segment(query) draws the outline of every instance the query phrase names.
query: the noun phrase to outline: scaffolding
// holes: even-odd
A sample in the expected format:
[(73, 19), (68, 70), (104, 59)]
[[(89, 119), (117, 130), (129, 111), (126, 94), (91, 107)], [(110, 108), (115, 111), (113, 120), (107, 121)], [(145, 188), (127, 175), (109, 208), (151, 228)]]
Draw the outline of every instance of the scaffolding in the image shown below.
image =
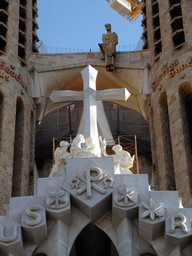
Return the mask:
[(137, 140), (136, 135), (118, 135), (118, 144), (122, 146), (124, 150), (129, 152), (131, 155), (135, 155), (133, 168), (130, 170), (135, 174), (139, 174), (138, 162), (137, 145)]

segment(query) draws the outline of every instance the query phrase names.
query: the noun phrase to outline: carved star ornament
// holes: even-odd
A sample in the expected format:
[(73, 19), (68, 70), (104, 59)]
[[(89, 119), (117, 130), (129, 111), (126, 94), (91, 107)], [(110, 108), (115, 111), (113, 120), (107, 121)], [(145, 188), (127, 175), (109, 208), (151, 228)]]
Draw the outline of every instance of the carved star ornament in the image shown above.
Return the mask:
[(145, 218), (149, 216), (152, 219), (150, 220), (154, 220), (156, 216), (159, 217), (163, 217), (164, 215), (164, 207), (163, 203), (159, 203), (155, 205), (155, 203), (153, 199), (150, 199), (150, 203), (149, 204), (142, 202), (141, 203), (146, 210), (147, 208), (147, 210), (143, 212), (142, 217), (143, 218)]
[(129, 207), (137, 203), (137, 199), (135, 190), (126, 186), (126, 185), (122, 186), (121, 185), (118, 189), (117, 187), (114, 197), (114, 201), (116, 204), (117, 205), (121, 207)]
[(50, 192), (48, 197), (46, 199), (47, 204), (50, 208), (57, 209), (63, 208), (67, 206), (69, 202), (68, 203), (68, 199), (67, 201), (65, 197), (66, 194), (64, 190), (62, 189), (64, 188), (60, 188), (58, 191), (57, 189), (55, 190)]

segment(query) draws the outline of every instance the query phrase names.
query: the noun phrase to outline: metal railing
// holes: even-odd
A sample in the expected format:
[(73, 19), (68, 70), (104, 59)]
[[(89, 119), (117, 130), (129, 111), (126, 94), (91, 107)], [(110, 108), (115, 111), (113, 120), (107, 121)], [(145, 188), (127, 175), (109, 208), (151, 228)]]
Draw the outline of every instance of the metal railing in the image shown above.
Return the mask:
[[(37, 46), (39, 53), (43, 54), (47, 54), (64, 53), (83, 53), (94, 52), (98, 52), (100, 51), (99, 47), (97, 48), (87, 48), (83, 49), (79, 48), (69, 48), (53, 46), (44, 46), (43, 42), (41, 41), (40, 40)], [(131, 51), (138, 51), (142, 50), (143, 46), (143, 40), (140, 40), (138, 43), (138, 44), (117, 45), (116, 47), (116, 51), (118, 52)]]

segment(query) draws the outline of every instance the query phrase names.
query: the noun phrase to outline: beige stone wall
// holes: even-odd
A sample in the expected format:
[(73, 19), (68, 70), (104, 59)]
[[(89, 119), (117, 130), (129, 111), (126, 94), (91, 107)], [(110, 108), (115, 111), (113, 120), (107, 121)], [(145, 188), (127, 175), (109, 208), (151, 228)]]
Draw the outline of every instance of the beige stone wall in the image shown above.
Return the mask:
[[(13, 1), (9, 1), (9, 11), (6, 54), (0, 56), (0, 61), (4, 61), (7, 67), (11, 69), (7, 72), (1, 68), (0, 73), (10, 77), (9, 81), (1, 77), (0, 80), (0, 91), (4, 96), (3, 105), (1, 113), (1, 117), (2, 127), (0, 137), (0, 182), (0, 215), (6, 213), (8, 203), (12, 193), (13, 175), (13, 164), (14, 154), (15, 132), (16, 105), (18, 96), (22, 100), (24, 107), (23, 134), (23, 143), (18, 144), (18, 154), (22, 154), (21, 165), (16, 170), (21, 173), (21, 182), (17, 183), (20, 188), (20, 196), (28, 195), (29, 191), (28, 185), (29, 183), (29, 172), (34, 164), (35, 123), (35, 112), (34, 105), (31, 93), (28, 65), (30, 53), (31, 53), (32, 31), (32, 25), (31, 21), (32, 17), (32, 1), (27, 1), (27, 18), (28, 20), (26, 34), (26, 65), (23, 64), (18, 57), (18, 44), (19, 22), (19, 0), (15, 0)], [(15, 75), (19, 76), (21, 75), (25, 85), (21, 84), (16, 80)], [(28, 91), (23, 87), (28, 86)], [(11, 75), (10, 71), (16, 73)], [(12, 70), (10, 67), (15, 67)], [(33, 111), (33, 118), (31, 116)]]
[[(161, 28), (162, 52), (158, 60), (154, 60), (151, 71), (151, 84), (162, 74), (166, 64), (176, 63), (171, 74), (165, 72), (161, 77), (155, 90), (151, 92), (150, 101), (151, 101), (150, 110), (154, 115), (150, 115), (150, 121), (151, 139), (156, 141), (152, 141), (152, 146), (153, 166), (156, 189), (167, 190), (165, 189), (170, 189), (170, 184), (176, 183), (176, 188), (179, 192), (179, 196), (183, 197), (183, 203), (185, 207), (192, 207), (191, 182), (191, 167), (192, 163), (191, 152), (189, 144), (189, 137), (186, 119), (186, 115), (179, 91), (180, 86), (183, 84), (184, 91), (188, 89), (188, 93), (191, 90), (192, 70), (190, 59), (192, 55), (192, 36), (191, 32), (192, 28), (191, 22), (192, 12), (192, 3), (186, 0), (182, 1), (183, 24), (185, 33), (185, 44), (180, 48), (174, 50), (171, 35), (171, 30), (169, 10), (169, 5), (168, 1), (159, 1), (159, 12)], [(165, 122), (167, 122), (165, 115), (162, 114), (161, 99), (163, 91), (167, 96), (167, 104), (168, 118), (170, 130), (171, 147), (168, 151), (168, 142), (166, 133), (163, 128), (166, 126)], [(149, 44), (151, 48), (152, 55), (154, 58), (153, 32), (151, 8), (151, 1), (147, 1), (148, 25)], [(170, 176), (171, 157), (167, 157), (172, 150), (173, 167), (172, 178)], [(164, 118), (162, 121), (162, 115)]]

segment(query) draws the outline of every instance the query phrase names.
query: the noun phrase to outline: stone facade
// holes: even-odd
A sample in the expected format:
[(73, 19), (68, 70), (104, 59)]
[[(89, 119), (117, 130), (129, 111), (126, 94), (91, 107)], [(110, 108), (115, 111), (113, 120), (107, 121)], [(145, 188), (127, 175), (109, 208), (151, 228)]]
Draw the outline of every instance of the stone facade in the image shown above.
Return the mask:
[[(7, 26), (7, 30), (6, 35), (1, 34), (0, 68), (0, 76), (1, 112), (0, 137), (1, 142), (0, 153), (1, 158), (0, 169), (0, 214), (6, 213), (6, 206), (12, 194), (14, 196), (28, 195), (29, 181), (29, 175), (33, 176), (34, 160), (35, 113), (31, 90), (29, 83), (29, 70), (28, 66), (30, 57), (33, 37), (32, 24), (33, 8), (35, 5), (35, 1), (23, 1), (17, 0), (15, 1), (2, 1), (0, 7), (1, 14), (4, 18), (2, 23), (4, 27)], [(22, 46), (25, 51), (25, 55), (19, 56), (20, 49), (18, 48)], [(23, 19), (23, 24), (18, 24)], [(21, 15), (28, 15), (22, 18), (21, 16)], [(3, 42), (7, 42), (4, 47)], [(2, 15), (5, 13), (5, 17)]]
[[(13, 1), (3, 0), (0, 4), (0, 14), (2, 18), (0, 34), (0, 183), (0, 214), (6, 216), (0, 218), (0, 251), (4, 256), (17, 250), (17, 255), (50, 255), (49, 248), (57, 255), (63, 250), (66, 255), (77, 256), (73, 246), (75, 239), (88, 224), (95, 225), (105, 232), (113, 242), (110, 255), (141, 255), (147, 253), (154, 255), (191, 255), (191, 209), (184, 209), (179, 202), (177, 191), (185, 207), (192, 207), (192, 180), (191, 176), (192, 146), (192, 118), (190, 113), (192, 89), (192, 38), (191, 29), (192, 3), (188, 0), (162, 0), (143, 0), (143, 36), (145, 43), (143, 52), (117, 53), (116, 59), (116, 69), (110, 74), (105, 69), (105, 63), (99, 60), (99, 53), (67, 54), (58, 54), (50, 55), (37, 53), (36, 43), (38, 39), (36, 35), (37, 24), (35, 19), (37, 14), (36, 1), (17, 0)], [(78, 188), (77, 177), (55, 178), (40, 179), (37, 196), (25, 197), (34, 193), (34, 151), (35, 125), (42, 120), (44, 115), (69, 103), (59, 104), (53, 104), (49, 97), (53, 90), (61, 90), (76, 89), (78, 80), (78, 90), (82, 90), (82, 80), (79, 73), (88, 65), (92, 65), (98, 72), (97, 89), (117, 88), (122, 87), (127, 88), (131, 95), (127, 101), (117, 103), (137, 110), (150, 124), (152, 147), (154, 185), (156, 190), (178, 190), (169, 192), (161, 192), (149, 191), (146, 176), (132, 175), (132, 179), (120, 175), (115, 177), (110, 164), (105, 165), (104, 160), (100, 158), (101, 168), (107, 168), (107, 173), (113, 176), (115, 182), (114, 188), (109, 188), (105, 196), (96, 197), (96, 201), (85, 198), (84, 190)], [(121, 209), (117, 196), (125, 192), (131, 197), (129, 185), (135, 187), (133, 203), (125, 211)], [(73, 164), (69, 162), (68, 173), (76, 175)], [(55, 234), (59, 242), (54, 247), (50, 248), (49, 241), (56, 242), (53, 238)], [(61, 198), (64, 205), (59, 211), (59, 197), (65, 194), (66, 198)], [(92, 184), (95, 189), (93, 194), (104, 189), (98, 188), (98, 184)], [(60, 183), (62, 191), (53, 191)], [(11, 196), (10, 211), (6, 208)], [(71, 186), (80, 192), (79, 198)], [(78, 166), (82, 165), (82, 173), (85, 164), (81, 162)], [(88, 230), (94, 230), (94, 226), (89, 226)], [(180, 220), (179, 231), (177, 227), (178, 219)], [(124, 203), (129, 203), (129, 199), (124, 199)], [(85, 178), (81, 176), (81, 181), (85, 182)], [(26, 220), (26, 216), (34, 218)], [(9, 232), (13, 227), (13, 235)], [(26, 238), (23, 242), (22, 233)], [(3, 233), (4, 228), (9, 231)], [(105, 83), (107, 88), (102, 88)], [(51, 205), (55, 202), (55, 208)]]
[[(189, 124), (187, 118), (186, 108), (184, 103), (185, 99), (191, 92), (191, 68), (192, 64), (191, 59), (192, 42), (191, 27), (192, 4), (188, 1), (173, 1), (145, 1), (143, 8), (146, 13), (145, 31), (147, 31), (147, 38), (152, 58), (150, 108), (149, 113), (152, 147), (153, 165), (156, 189), (165, 190), (170, 189), (179, 191), (179, 195), (183, 198), (183, 202), (185, 206), (191, 207), (192, 203), (191, 190), (191, 153)], [(157, 43), (161, 41), (161, 50), (158, 55), (155, 51)], [(158, 29), (160, 31), (157, 36)]]
[[(89, 255), (96, 256), (100, 255), (115, 256), (125, 256), (129, 255), (140, 256), (153, 256), (158, 255), (177, 256), (190, 256), (192, 251), (191, 240), (191, 223), (192, 209), (187, 209), (183, 208), (179, 200), (177, 191), (149, 191), (148, 178), (146, 174), (130, 175), (114, 175), (114, 163), (112, 157), (106, 157), (98, 158), (92, 157), (90, 158), (79, 158), (67, 159), (67, 164), (62, 176), (58, 177), (40, 178), (38, 182), (37, 194), (29, 197), (17, 197), (11, 198), (9, 208), (9, 213), (5, 216), (0, 217), (0, 228), (6, 235), (0, 234), (0, 252), (4, 255), (2, 256), (11, 254), (19, 256), (50, 256), (54, 255), (61, 256), (70, 256)], [(94, 175), (93, 168), (96, 173)]]

